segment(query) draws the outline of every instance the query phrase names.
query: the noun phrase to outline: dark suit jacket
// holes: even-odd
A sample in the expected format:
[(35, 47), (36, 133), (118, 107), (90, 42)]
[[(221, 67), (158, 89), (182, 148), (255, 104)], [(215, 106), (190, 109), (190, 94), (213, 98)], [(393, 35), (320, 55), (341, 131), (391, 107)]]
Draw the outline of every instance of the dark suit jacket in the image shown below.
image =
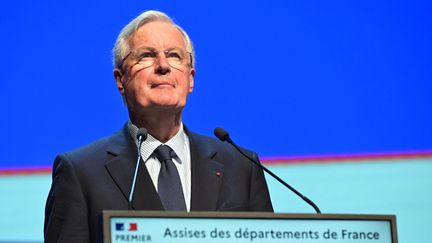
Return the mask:
[[(46, 205), (44, 230), (45, 242), (79, 243), (84, 242), (102, 242), (102, 210), (128, 210), (128, 198), (130, 191), (136, 162), (137, 150), (126, 125), (123, 130), (109, 137), (104, 138), (82, 148), (57, 156), (54, 163), (52, 187), (49, 193)], [(191, 157), (191, 211), (273, 211), (266, 182), (262, 170), (243, 157), (229, 145), (220, 141), (191, 132), (186, 129), (190, 141)], [(164, 210), (144, 163), (140, 165), (132, 206), (136, 210)], [(255, 153), (247, 152), (256, 157)]]

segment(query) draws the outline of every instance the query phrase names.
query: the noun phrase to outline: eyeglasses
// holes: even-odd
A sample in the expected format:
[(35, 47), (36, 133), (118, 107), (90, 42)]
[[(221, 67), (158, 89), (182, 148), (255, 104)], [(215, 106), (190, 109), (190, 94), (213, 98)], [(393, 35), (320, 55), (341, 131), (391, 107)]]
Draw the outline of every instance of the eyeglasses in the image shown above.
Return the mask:
[(130, 68), (136, 65), (140, 65), (143, 68), (147, 68), (154, 65), (154, 64), (158, 58), (159, 53), (163, 52), (167, 61), (170, 66), (174, 68), (179, 69), (183, 68), (186, 64), (192, 65), (192, 54), (184, 50), (177, 48), (172, 48), (165, 50), (156, 50), (155, 48), (147, 47), (142, 48), (130, 51), (121, 61), (119, 64), (119, 67), (122, 67), (126, 59), (130, 56), (136, 61)]

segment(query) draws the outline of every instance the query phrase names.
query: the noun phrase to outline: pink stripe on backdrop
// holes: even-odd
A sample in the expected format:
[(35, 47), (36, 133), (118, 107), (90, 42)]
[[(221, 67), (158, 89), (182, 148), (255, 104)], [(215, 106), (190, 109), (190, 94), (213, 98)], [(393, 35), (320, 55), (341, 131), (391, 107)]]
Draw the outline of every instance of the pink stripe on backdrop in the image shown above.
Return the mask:
[(27, 175), (46, 174), (50, 174), (51, 172), (51, 167), (21, 167), (17, 168), (0, 168), (0, 176), (6, 176), (23, 175)]
[(427, 159), (432, 158), (432, 150), (428, 150), (424, 151), (395, 152), (370, 153), (348, 154), (322, 155), (298, 156), (268, 156), (260, 157), (261, 161), (266, 164), (290, 164), (313, 163), (338, 162), (355, 161), (359, 161), (359, 162), (371, 160), (388, 160), (411, 159), (418, 159), (425, 158)]
[[(420, 159), (424, 158), (428, 159), (432, 159), (432, 150), (425, 151), (396, 152), (374, 153), (348, 154), (322, 155), (296, 156), (266, 156), (260, 158), (262, 163), (271, 165), (276, 164), (293, 164), (316, 163), (342, 162), (353, 161), (361, 162), (373, 160), (388, 160), (411, 159)], [(0, 176), (26, 175), (45, 174), (51, 174), (51, 167), (20, 167), (18, 168), (0, 168)]]

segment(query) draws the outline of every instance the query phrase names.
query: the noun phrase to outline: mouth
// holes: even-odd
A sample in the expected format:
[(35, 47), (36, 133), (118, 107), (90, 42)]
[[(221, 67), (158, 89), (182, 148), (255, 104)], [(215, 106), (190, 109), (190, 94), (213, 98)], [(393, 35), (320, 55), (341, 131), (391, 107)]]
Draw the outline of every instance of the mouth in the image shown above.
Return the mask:
[(175, 85), (171, 83), (165, 82), (161, 83), (157, 83), (151, 84), (151, 88), (164, 88), (171, 87), (175, 87)]

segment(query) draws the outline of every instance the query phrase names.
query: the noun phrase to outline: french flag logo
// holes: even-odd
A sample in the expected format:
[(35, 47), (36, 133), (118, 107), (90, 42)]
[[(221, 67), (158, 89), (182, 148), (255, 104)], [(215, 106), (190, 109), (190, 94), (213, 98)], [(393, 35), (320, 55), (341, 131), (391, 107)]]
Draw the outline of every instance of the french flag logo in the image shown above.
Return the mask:
[(138, 230), (137, 223), (131, 223), (127, 224), (123, 223), (116, 223), (115, 226), (116, 231), (136, 231)]

